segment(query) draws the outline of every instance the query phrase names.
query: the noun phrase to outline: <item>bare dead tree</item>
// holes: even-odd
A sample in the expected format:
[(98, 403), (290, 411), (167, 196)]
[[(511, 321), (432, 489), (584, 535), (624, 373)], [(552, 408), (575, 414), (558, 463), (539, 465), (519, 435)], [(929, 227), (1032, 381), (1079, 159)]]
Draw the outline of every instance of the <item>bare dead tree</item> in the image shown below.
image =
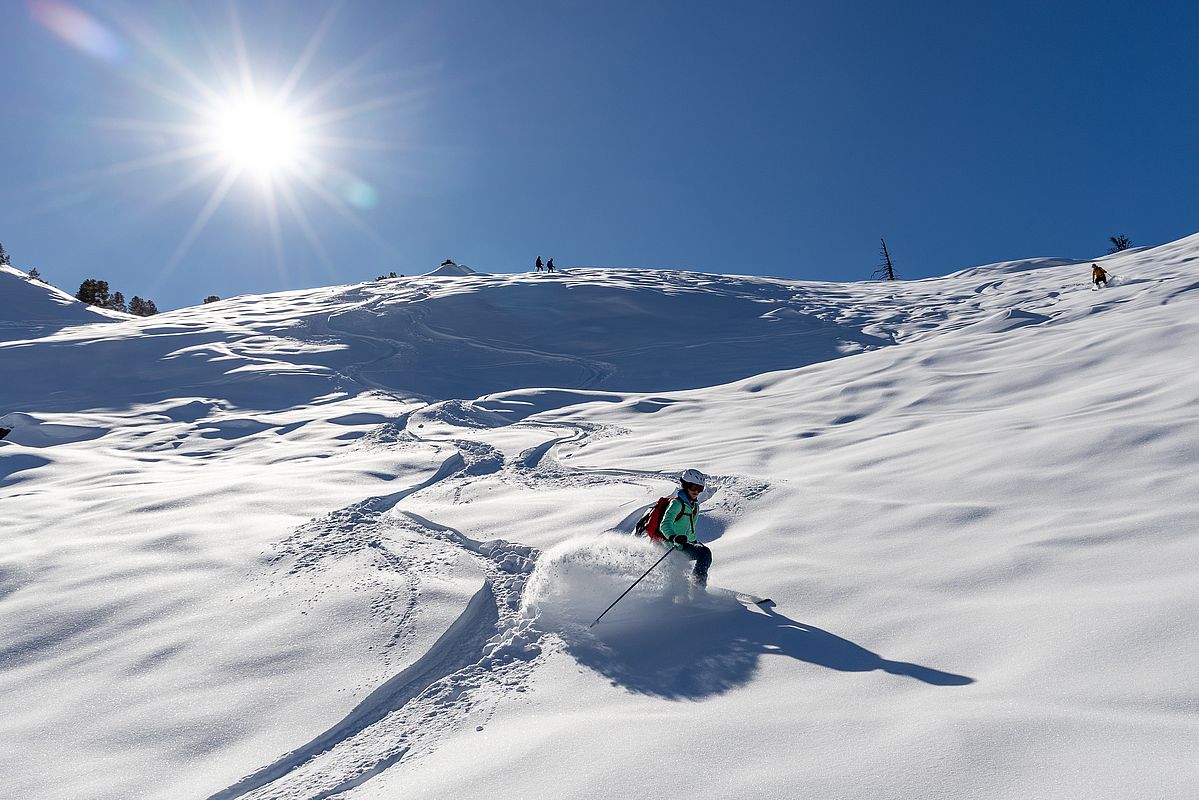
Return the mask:
[(1109, 237), (1109, 241), (1113, 244), (1111, 248), (1110, 247), (1108, 253), (1116, 253), (1128, 249), (1132, 244), (1130, 239), (1126, 235), (1122, 234), (1121, 235)]
[(881, 239), (881, 247), (880, 254), (883, 260), (882, 264), (872, 273), (872, 279), (876, 279), (893, 281), (897, 279), (895, 274), (894, 267), (885, 242), (885, 239)]

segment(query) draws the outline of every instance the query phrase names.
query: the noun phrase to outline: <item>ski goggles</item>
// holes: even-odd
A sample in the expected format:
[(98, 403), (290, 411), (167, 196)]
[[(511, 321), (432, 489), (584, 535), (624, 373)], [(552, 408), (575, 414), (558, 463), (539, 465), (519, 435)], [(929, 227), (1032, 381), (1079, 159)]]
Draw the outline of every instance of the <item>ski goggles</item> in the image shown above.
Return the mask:
[(682, 487), (687, 490), (699, 491), (702, 492), (704, 488), (703, 485), (686, 482), (682, 482)]

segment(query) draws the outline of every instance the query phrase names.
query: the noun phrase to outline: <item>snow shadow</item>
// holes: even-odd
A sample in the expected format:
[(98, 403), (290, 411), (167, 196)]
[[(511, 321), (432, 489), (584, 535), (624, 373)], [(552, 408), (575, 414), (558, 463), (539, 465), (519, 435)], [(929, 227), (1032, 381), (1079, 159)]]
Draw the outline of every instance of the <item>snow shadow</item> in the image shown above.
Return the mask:
[(703, 699), (749, 683), (764, 656), (782, 656), (842, 672), (881, 672), (904, 676), (935, 686), (965, 686), (975, 679), (908, 662), (892, 661), (832, 632), (792, 619), (770, 608), (752, 609), (731, 598), (713, 605), (711, 596), (688, 607), (668, 602), (649, 618), (635, 621), (605, 619), (588, 633), (564, 636), (568, 650), (582, 664), (630, 691), (670, 699)]
[(521, 421), (530, 416), (548, 411), (594, 402), (620, 403), (624, 396), (615, 393), (565, 389), (542, 388), (536, 389), (513, 390), (495, 393), (476, 399), (471, 405), (498, 415), (505, 425)]
[(24, 475), (19, 477), (11, 477), (20, 473), (30, 471), (51, 463), (50, 460), (40, 456), (22, 453), (7, 454), (0, 459), (0, 487), (17, 483), (31, 476)]
[(544, 553), (526, 587), (525, 610), (540, 630), (558, 635), (577, 662), (633, 692), (677, 700), (699, 700), (745, 685), (754, 678), (763, 657), (783, 657), (842, 672), (884, 672), (938, 686), (958, 686), (974, 683), (972, 678), (913, 663), (887, 659), (854, 642), (811, 624), (796, 621), (769, 607), (746, 605), (731, 592), (715, 587), (703, 593), (687, 586), (688, 561), (672, 555), (654, 569), (592, 628), (590, 623), (661, 556), (661, 551), (633, 536), (568, 541)]
[(829, 669), (845, 672), (880, 671), (937, 686), (959, 686), (973, 683), (972, 678), (912, 663), (886, 659), (859, 644), (807, 623), (798, 622), (770, 608), (750, 609), (731, 597), (714, 604), (709, 596), (692, 606), (670, 605), (644, 621), (604, 620), (586, 636), (566, 636), (567, 649), (583, 665), (636, 693), (678, 700), (696, 700), (723, 693), (750, 682), (764, 657), (787, 657)]
[(69, 424), (51, 423), (40, 417), (30, 414), (15, 412), (0, 417), (0, 426), (8, 429), (5, 441), (33, 448), (45, 448), (97, 439), (110, 432), (106, 427), (84, 426)]

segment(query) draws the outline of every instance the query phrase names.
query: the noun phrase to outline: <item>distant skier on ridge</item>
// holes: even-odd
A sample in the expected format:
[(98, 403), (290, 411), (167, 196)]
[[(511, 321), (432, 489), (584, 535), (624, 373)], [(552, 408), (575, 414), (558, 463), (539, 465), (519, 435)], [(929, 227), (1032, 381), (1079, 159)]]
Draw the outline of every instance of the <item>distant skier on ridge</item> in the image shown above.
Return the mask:
[(541, 258), (539, 255), (536, 257), (535, 266), (536, 272), (543, 272), (543, 263)]
[(554, 263), (553, 262), (553, 258), (551, 258), (546, 262), (546, 266), (547, 272), (551, 273), (555, 271)]
[(1092, 265), (1092, 276), (1094, 287), (1099, 288), (1101, 284), (1106, 288), (1108, 280), (1107, 272), (1101, 267), (1094, 263)]

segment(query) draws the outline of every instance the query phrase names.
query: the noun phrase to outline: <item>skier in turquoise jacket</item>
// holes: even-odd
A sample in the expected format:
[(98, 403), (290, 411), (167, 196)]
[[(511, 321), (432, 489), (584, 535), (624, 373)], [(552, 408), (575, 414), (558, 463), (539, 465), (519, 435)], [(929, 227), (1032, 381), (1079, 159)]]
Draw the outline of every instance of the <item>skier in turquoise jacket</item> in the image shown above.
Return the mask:
[(681, 487), (663, 514), (659, 526), (661, 534), (694, 562), (693, 574), (695, 583), (701, 587), (705, 587), (712, 558), (711, 550), (697, 540), (695, 533), (695, 524), (699, 509), (698, 497), (705, 487), (706, 479), (702, 472), (695, 469), (688, 469), (680, 475)]

